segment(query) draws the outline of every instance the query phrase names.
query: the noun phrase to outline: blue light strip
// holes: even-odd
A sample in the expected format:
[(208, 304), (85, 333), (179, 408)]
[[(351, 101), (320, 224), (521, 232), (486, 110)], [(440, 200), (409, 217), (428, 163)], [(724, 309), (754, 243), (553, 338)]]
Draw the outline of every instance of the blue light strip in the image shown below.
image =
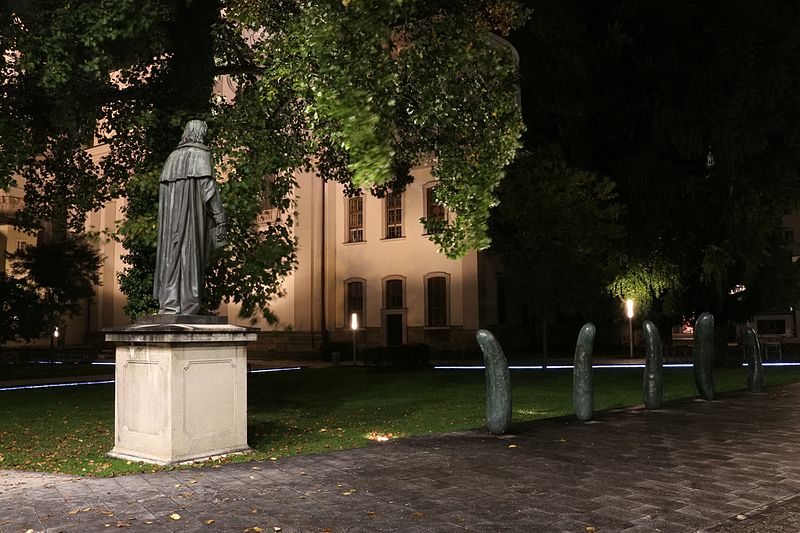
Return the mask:
[[(545, 368), (541, 365), (509, 365), (509, 370), (558, 370), (573, 369), (574, 365), (549, 365)], [(443, 365), (434, 367), (435, 370), (485, 370), (485, 365), (458, 365), (448, 366)], [(628, 364), (600, 364), (592, 365), (596, 369), (623, 368), (643, 368), (646, 366), (641, 363), (632, 363)], [(762, 366), (775, 367), (783, 367), (800, 366), (800, 362), (764, 362)], [(693, 368), (693, 363), (670, 363), (662, 365), (665, 368)], [(742, 366), (747, 366), (747, 363), (743, 363)]]
[(115, 362), (107, 362), (95, 361), (91, 363), (92, 365), (101, 366), (115, 366)]
[(274, 368), (264, 369), (250, 370), (249, 373), (261, 373), (276, 372), (293, 371), (297, 371), (302, 370), (302, 367), (288, 367), (286, 368)]
[(69, 387), (87, 385), (113, 384), (115, 380), (103, 380), (101, 381), (93, 381), (79, 382), (65, 383), (45, 384), (31, 385), (7, 387), (0, 387), (0, 391), (28, 390), (33, 389), (60, 388), (58, 387)]
[[(7, 391), (41, 389), (53, 388), (70, 387), (86, 385), (113, 384), (116, 381), (112, 379), (110, 380), (87, 381), (64, 383), (42, 384), (4, 387), (0, 387), (0, 392)], [(275, 368), (251, 370), (247, 373), (266, 373), (290, 371), (297, 371), (302, 370), (303, 367), (289, 367), (287, 368)], [(114, 364), (112, 363), (99, 363), (102, 364)]]

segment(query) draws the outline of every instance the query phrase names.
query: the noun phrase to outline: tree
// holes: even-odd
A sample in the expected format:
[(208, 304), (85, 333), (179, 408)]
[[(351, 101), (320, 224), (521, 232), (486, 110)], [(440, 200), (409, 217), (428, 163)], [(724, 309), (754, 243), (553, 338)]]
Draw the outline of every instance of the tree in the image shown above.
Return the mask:
[(493, 209), (489, 227), (493, 252), (499, 256), (515, 291), (515, 298), (526, 305), (532, 312), (528, 319), (533, 332), (534, 317), (541, 326), (543, 357), (547, 357), (547, 324), (560, 316), (589, 315), (599, 306), (605, 287), (616, 272), (615, 251), (621, 245), (622, 231), (620, 220), (623, 213), (612, 181), (587, 172), (568, 168), (558, 148), (544, 146), (534, 151), (521, 153), (509, 169), (508, 174), (498, 190), (499, 204)]
[(46, 323), (42, 318), (39, 296), (35, 289), (28, 280), (15, 278), (4, 272), (0, 272), (0, 324), (4, 325), (0, 330), (0, 343), (12, 341), (28, 341), (40, 337), (45, 333)]
[[(152, 190), (158, 171), (187, 118), (206, 118), (216, 160), (222, 164), (224, 179), (221, 190), (230, 219), (231, 247), (207, 277), (210, 310), (222, 299), (241, 302), (244, 314), (265, 313), (283, 278), (294, 266), (291, 205), (292, 171), (315, 164), (324, 179), (341, 180), (350, 190), (371, 189), (380, 195), (386, 188), (401, 189), (410, 180), (408, 169), (422, 160), (433, 160), (433, 172), (440, 180), (437, 199), (459, 215), (448, 225), (436, 228), (433, 239), (452, 257), (487, 246), (486, 221), (505, 164), (512, 159), (522, 127), (516, 103), (516, 72), (512, 54), (488, 35), (492, 30), (503, 34), (523, 20), (526, 12), (516, 0), (485, 0), (385, 2), (263, 0), (259, 2), (163, 0), (127, 2), (51, 1), (12, 2), (0, 21), (5, 49), (18, 52), (5, 58), (6, 79), (0, 136), (3, 146), (20, 137), (19, 127), (42, 130), (42, 141), (5, 156), (2, 167), (33, 178), (46, 175), (53, 186), (35, 185), (43, 191), (38, 197), (31, 191), (30, 221), (56, 215), (41, 207), (68, 183), (84, 183), (87, 176), (102, 184), (95, 192), (79, 188), (74, 197), (90, 201), (67, 201), (67, 212), (79, 214), (114, 195), (128, 194), (128, 217), (120, 232), (132, 267), (120, 280), (134, 302), (128, 311), (143, 312), (149, 307), (145, 289), (154, 239)], [(96, 173), (85, 160), (76, 162), (78, 137), (98, 118), (111, 151)], [(224, 74), (236, 87), (235, 100), (210, 99), (213, 85)], [(279, 221), (262, 230), (253, 221), (267, 202), (281, 211)], [(31, 107), (28, 90), (43, 93), (50, 108), (62, 110), (58, 116)], [(39, 153), (59, 164), (36, 172)], [(60, 178), (65, 160), (77, 169), (71, 181)], [(59, 120), (68, 111), (77, 117), (71, 122)], [(77, 110), (68, 106), (73, 99), (81, 100)]]
[(102, 258), (94, 246), (83, 237), (71, 237), (63, 241), (46, 241), (17, 252), (12, 256), (12, 271), (15, 276), (3, 279), (13, 301), (3, 305), (10, 305), (3, 312), (6, 319), (11, 319), (11, 323), (20, 322), (12, 328), (13, 336), (8, 336), (6, 340), (19, 339), (29, 340), (43, 334), (51, 334), (57, 326), (63, 331), (66, 318), (78, 315), (81, 311), (81, 301), (94, 296), (94, 286), (100, 283), (99, 269), (102, 263)]
[[(793, 303), (797, 273), (779, 242), (782, 214), (797, 207), (800, 160), (800, 66), (795, 59), (800, 51), (800, 38), (795, 30), (800, 6), (784, 0), (769, 0), (754, 10), (749, 2), (645, 2), (622, 0), (601, 3), (540, 1), (526, 32), (515, 41), (536, 72), (522, 72), (526, 119), (532, 137), (560, 144), (569, 165), (613, 178), (626, 212), (626, 264), (631, 267), (611, 288), (621, 297), (631, 289), (653, 302), (651, 313), (673, 319), (709, 311), (716, 315), (721, 347), (730, 322), (755, 309), (750, 304), (771, 302), (770, 307)], [(777, 285), (763, 282), (780, 273), (792, 288), (775, 291)], [(737, 286), (745, 286), (747, 294), (731, 294)]]

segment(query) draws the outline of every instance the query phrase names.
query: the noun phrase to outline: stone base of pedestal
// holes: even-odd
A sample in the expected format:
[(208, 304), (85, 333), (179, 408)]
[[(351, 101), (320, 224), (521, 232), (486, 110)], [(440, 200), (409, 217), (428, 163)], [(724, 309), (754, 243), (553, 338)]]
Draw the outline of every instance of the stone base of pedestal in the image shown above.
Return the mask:
[(248, 450), (247, 437), (247, 367), (246, 344), (256, 339), (256, 330), (222, 324), (145, 323), (106, 331), (106, 340), (116, 343), (115, 408), (115, 445), (109, 456), (166, 465)]

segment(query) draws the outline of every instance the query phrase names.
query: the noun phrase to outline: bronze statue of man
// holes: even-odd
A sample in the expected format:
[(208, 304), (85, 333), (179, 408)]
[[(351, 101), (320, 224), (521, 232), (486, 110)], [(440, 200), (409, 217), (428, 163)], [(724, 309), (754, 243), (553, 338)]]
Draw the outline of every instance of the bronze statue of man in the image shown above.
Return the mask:
[(209, 148), (203, 144), (203, 138), (207, 130), (206, 122), (199, 120), (191, 120), (187, 124), (178, 146), (168, 157), (161, 174), (159, 192), (158, 234), (156, 264), (153, 293), (159, 304), (159, 314), (173, 314), (196, 315), (200, 313), (203, 292), (205, 269), (213, 251), (225, 245), (227, 220), (214, 177), (214, 166)]

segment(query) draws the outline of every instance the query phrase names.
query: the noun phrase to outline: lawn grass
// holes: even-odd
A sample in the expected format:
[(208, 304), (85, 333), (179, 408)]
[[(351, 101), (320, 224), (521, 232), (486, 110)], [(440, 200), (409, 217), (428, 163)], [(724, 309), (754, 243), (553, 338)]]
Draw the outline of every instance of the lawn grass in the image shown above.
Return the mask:
[[(248, 377), (248, 440), (255, 453), (227, 460), (269, 459), (302, 453), (312, 453), (363, 446), (375, 435), (409, 436), (480, 427), (484, 424), (485, 388), (482, 371), (427, 371), (408, 373), (368, 373), (362, 368), (328, 368), (253, 375)], [(113, 447), (114, 385), (92, 385), (80, 387), (0, 392), (0, 467), (50, 472), (102, 476), (154, 470), (159, 467), (109, 458), (104, 455)], [(557, 371), (521, 371), (512, 373), (514, 421), (530, 420), (571, 414), (571, 370)], [(597, 369), (595, 373), (595, 409), (601, 410), (641, 404), (641, 369)], [(665, 400), (697, 396), (691, 369), (665, 369)], [(743, 369), (716, 369), (715, 376), (717, 390), (721, 392), (744, 389), (745, 373)], [(766, 383), (772, 385), (800, 380), (800, 369), (792, 368), (767, 368)]]

